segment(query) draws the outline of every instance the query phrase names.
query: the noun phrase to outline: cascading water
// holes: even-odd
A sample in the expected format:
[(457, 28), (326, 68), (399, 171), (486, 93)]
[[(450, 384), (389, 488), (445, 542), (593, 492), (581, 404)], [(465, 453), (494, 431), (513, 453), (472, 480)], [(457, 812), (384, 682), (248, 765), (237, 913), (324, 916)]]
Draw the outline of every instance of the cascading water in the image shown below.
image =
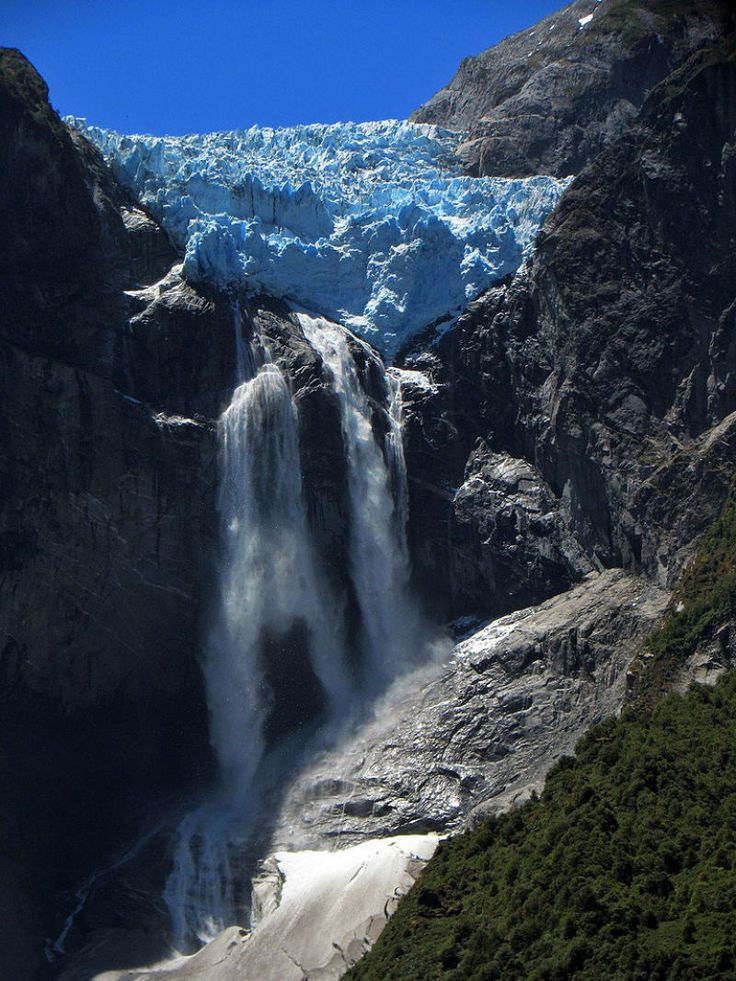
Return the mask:
[(330, 606), (316, 564), (308, 532), (302, 495), (296, 410), (286, 381), (277, 366), (267, 362), (251, 381), (239, 386), (221, 421), (223, 468), (220, 504), (226, 543), (221, 589), (221, 610), (204, 667), (211, 713), (211, 736), (225, 780), (238, 792), (249, 786), (264, 752), (264, 727), (270, 707), (270, 693), (264, 682), (263, 644), (266, 637), (283, 637), (297, 624), (303, 625), (307, 636), (312, 668), (332, 706), (343, 703), (351, 687), (344, 667), (337, 623), (330, 621)]
[(188, 815), (180, 825), (173, 871), (167, 884), (166, 897), (172, 916), (176, 949), (207, 940), (234, 919), (236, 902), (232, 864), (258, 806), (253, 797), (266, 747), (266, 729), (272, 701), (264, 649), (296, 630), (304, 637), (311, 669), (320, 683), (327, 717), (349, 698), (350, 685), (343, 661), (339, 622), (329, 614), (333, 607), (326, 595), (309, 538), (302, 496), (296, 410), (286, 381), (277, 366), (266, 361), (249, 380), (242, 378), (254, 361), (242, 344), (238, 304), (234, 305), (237, 362), (241, 381), (219, 423), (222, 468), (219, 501), (223, 554), (217, 609), (207, 647), (204, 668), (210, 712), (210, 735), (220, 768), (221, 786), (217, 798)]
[(286, 666), (297, 686), (305, 687), (304, 673), (311, 673), (320, 692), (311, 730), (337, 731), (395, 677), (417, 663), (427, 634), (409, 593), (409, 564), (405, 540), (406, 478), (400, 432), (398, 387), (366, 344), (363, 351), (385, 378), (387, 432), (382, 449), (375, 437), (371, 410), (344, 329), (327, 321), (298, 315), (306, 338), (323, 360), (339, 405), (349, 487), (350, 574), (360, 610), (362, 637), (360, 652), (346, 650), (340, 604), (336, 602), (319, 567), (306, 516), (301, 483), (297, 411), (284, 375), (267, 357), (259, 369), (242, 344), (239, 306), (234, 306), (239, 383), (219, 425), (222, 467), (219, 503), (222, 541), (222, 564), (216, 611), (207, 646), (204, 669), (211, 720), (211, 739), (221, 771), (218, 794), (182, 820), (165, 897), (172, 915), (175, 948), (185, 950), (243, 917), (243, 857), (258, 817), (258, 808), (278, 765), (275, 746), (284, 733), (274, 732), (274, 689), (271, 658), (303, 652)]
[[(426, 637), (423, 621), (410, 596), (409, 587), (410, 568), (405, 533), (407, 491), (405, 466), (397, 411), (400, 405), (397, 382), (385, 375), (389, 399), (388, 429), (383, 453), (375, 438), (370, 403), (361, 383), (345, 329), (325, 319), (298, 314), (306, 338), (321, 357), (332, 377), (332, 384), (338, 399), (347, 461), (350, 502), (351, 573), (361, 609), (364, 638), (363, 682), (368, 694), (379, 691), (394, 677), (418, 663)], [(383, 364), (365, 343), (354, 337), (369, 359), (373, 359), (383, 372)]]

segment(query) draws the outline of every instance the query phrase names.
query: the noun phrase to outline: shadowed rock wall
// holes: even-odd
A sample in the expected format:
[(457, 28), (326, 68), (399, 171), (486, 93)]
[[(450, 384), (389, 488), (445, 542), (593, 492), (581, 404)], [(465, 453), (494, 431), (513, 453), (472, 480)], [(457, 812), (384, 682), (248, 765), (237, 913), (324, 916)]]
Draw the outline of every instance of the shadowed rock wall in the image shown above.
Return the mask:
[[(418, 576), (440, 601), (449, 596), (452, 615), (506, 613), (510, 596), (534, 603), (583, 575), (587, 564), (642, 569), (665, 585), (680, 571), (688, 546), (721, 509), (736, 456), (729, 417), (736, 410), (735, 347), (736, 254), (733, 219), (736, 202), (736, 59), (732, 40), (702, 50), (651, 93), (635, 124), (578, 177), (543, 230), (529, 268), (512, 282), (483, 296), (438, 343), (432, 356), (419, 356), (435, 385), (412, 390), (407, 408), (409, 470), (412, 477), (412, 541)], [(504, 507), (491, 517), (487, 506), (503, 489)]]
[(0, 819), (3, 825), (2, 911), (12, 924), (0, 960), (0, 975), (29, 978), (42, 963), (43, 937), (56, 926), (50, 914), (55, 891), (72, 885), (102, 857), (119, 848), (174, 795), (201, 778), (208, 769), (207, 718), (197, 662), (199, 616), (207, 584), (214, 529), (215, 444), (213, 422), (233, 374), (232, 318), (227, 303), (191, 290), (169, 271), (179, 259), (160, 230), (113, 181), (95, 150), (66, 130), (48, 104), (45, 83), (18, 51), (0, 51), (0, 178), (1, 182), (0, 389), (0, 543)]

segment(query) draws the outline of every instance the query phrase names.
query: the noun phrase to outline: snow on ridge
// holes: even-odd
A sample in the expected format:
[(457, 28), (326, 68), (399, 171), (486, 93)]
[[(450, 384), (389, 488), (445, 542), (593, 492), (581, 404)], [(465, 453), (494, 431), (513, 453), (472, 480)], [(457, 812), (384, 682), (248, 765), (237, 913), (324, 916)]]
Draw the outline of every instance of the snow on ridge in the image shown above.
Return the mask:
[(101, 149), (117, 174), (185, 250), (184, 275), (191, 281), (209, 280), (224, 288), (242, 285), (285, 298), (341, 322), (369, 340), (390, 359), (405, 339), (445, 315), (456, 313), (496, 280), (517, 270), (530, 251), (538, 230), (569, 181), (544, 176), (519, 179), (465, 177), (455, 152), (464, 135), (433, 126), (392, 120), (367, 123), (315, 124), (282, 129), (263, 128), (180, 137), (126, 136), (68, 119)]

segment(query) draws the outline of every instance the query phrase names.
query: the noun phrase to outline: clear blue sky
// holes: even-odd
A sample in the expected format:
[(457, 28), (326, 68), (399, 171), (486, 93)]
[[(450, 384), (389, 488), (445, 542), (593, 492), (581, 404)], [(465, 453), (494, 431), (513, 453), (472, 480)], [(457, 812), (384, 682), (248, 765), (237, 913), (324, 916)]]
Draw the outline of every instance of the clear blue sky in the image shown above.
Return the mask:
[(462, 56), (476, 53), (565, 4), (561, 0), (239, 0), (2, 0), (0, 7), (0, 44), (20, 48), (48, 81), (52, 104), (61, 112), (85, 116), (93, 123), (128, 132), (181, 133), (266, 125), (404, 117), (450, 80)]

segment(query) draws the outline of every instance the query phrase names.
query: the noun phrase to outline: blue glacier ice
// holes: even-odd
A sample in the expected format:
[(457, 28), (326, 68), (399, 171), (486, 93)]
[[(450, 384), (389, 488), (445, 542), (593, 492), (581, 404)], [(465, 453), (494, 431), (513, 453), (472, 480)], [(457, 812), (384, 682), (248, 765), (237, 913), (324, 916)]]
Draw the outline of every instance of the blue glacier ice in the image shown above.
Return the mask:
[(569, 181), (540, 176), (522, 179), (471, 178), (464, 175), (454, 151), (464, 136), (432, 126), (396, 121), (270, 128), (177, 137), (123, 135), (70, 119), (104, 154), (118, 176), (162, 224), (185, 254), (184, 273), (190, 281), (213, 281), (221, 287), (246, 286), (254, 292), (265, 291), (348, 326), (374, 344), (389, 360), (408, 337), (440, 318), (452, 316), (496, 280), (517, 270), (531, 249), (539, 228)]

